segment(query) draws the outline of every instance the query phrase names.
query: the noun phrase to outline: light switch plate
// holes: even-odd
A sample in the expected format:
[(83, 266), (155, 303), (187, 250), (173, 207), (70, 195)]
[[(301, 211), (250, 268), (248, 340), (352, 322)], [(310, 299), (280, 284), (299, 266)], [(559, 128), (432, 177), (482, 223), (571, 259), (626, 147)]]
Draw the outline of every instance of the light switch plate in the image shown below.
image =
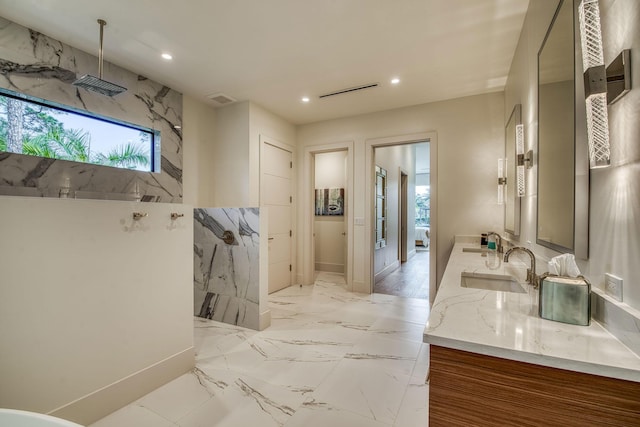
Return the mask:
[(605, 273), (605, 290), (606, 294), (614, 298), (618, 301), (623, 302), (623, 279), (608, 273)]
[(360, 226), (364, 226), (364, 218), (362, 217), (355, 217), (354, 220), (354, 225)]

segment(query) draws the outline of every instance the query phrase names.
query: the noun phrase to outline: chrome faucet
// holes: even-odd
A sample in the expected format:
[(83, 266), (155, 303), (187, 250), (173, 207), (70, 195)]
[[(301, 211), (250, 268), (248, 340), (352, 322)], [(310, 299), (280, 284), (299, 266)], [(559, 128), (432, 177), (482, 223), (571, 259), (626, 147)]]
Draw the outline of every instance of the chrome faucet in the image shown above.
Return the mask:
[(488, 232), (487, 235), (487, 239), (491, 236), (493, 235), (496, 236), (496, 249), (497, 253), (503, 253), (502, 239), (500, 235), (498, 233), (494, 232)]
[(538, 288), (538, 277), (536, 274), (536, 265), (535, 256), (529, 249), (522, 247), (513, 247), (507, 251), (504, 256), (504, 262), (507, 263), (510, 256), (512, 252), (517, 251), (522, 251), (526, 253), (530, 256), (531, 262), (531, 268), (527, 270), (527, 279), (526, 277), (527, 282), (531, 284), (534, 288)]

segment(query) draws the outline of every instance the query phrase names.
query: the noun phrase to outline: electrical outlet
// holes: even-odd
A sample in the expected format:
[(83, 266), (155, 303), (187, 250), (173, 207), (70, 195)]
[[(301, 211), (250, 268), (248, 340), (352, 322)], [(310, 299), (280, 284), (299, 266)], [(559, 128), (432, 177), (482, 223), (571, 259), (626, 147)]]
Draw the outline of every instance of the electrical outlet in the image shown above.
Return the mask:
[(605, 273), (605, 290), (606, 294), (612, 297), (621, 302), (623, 301), (623, 279), (608, 273)]

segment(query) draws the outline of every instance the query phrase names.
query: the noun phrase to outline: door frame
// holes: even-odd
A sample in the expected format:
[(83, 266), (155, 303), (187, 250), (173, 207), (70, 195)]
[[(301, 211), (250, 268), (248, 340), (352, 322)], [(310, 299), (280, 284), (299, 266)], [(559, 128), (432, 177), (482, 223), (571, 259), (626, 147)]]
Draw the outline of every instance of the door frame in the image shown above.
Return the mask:
[(304, 190), (302, 194), (304, 198), (301, 202), (302, 210), (302, 218), (301, 231), (302, 235), (301, 266), (301, 272), (299, 272), (298, 279), (301, 284), (310, 285), (314, 283), (315, 267), (315, 251), (313, 234), (314, 230), (315, 192), (314, 186), (315, 176), (315, 154), (340, 151), (347, 151), (346, 169), (346, 201), (345, 205), (347, 229), (347, 261), (345, 279), (347, 290), (353, 291), (353, 256), (354, 250), (353, 227), (354, 203), (353, 181), (354, 171), (354, 141), (345, 141), (328, 144), (305, 147), (303, 157), (303, 167), (304, 173), (302, 185)]
[(374, 265), (373, 259), (374, 253), (373, 246), (375, 229), (374, 231), (373, 220), (375, 214), (374, 197), (375, 185), (374, 187), (375, 165), (374, 148), (379, 147), (411, 144), (425, 142), (430, 143), (430, 181), (431, 203), (430, 230), (429, 303), (433, 305), (437, 288), (436, 276), (437, 264), (437, 203), (438, 199), (437, 184), (438, 165), (437, 158), (437, 131), (426, 132), (370, 139), (365, 140), (365, 225), (367, 232), (364, 241), (365, 248), (364, 261), (364, 286), (368, 293), (373, 293), (374, 279), (373, 269)]

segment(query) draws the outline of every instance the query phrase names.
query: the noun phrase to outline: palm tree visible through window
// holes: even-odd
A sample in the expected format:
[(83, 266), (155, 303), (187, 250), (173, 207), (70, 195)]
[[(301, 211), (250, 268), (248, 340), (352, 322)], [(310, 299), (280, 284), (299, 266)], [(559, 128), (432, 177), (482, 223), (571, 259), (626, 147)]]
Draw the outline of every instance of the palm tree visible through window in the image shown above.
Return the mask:
[(40, 102), (33, 102), (10, 96), (0, 95), (0, 150), (15, 153), (116, 167), (146, 171), (152, 171), (151, 152), (155, 134), (148, 130), (140, 129), (46, 105)]

